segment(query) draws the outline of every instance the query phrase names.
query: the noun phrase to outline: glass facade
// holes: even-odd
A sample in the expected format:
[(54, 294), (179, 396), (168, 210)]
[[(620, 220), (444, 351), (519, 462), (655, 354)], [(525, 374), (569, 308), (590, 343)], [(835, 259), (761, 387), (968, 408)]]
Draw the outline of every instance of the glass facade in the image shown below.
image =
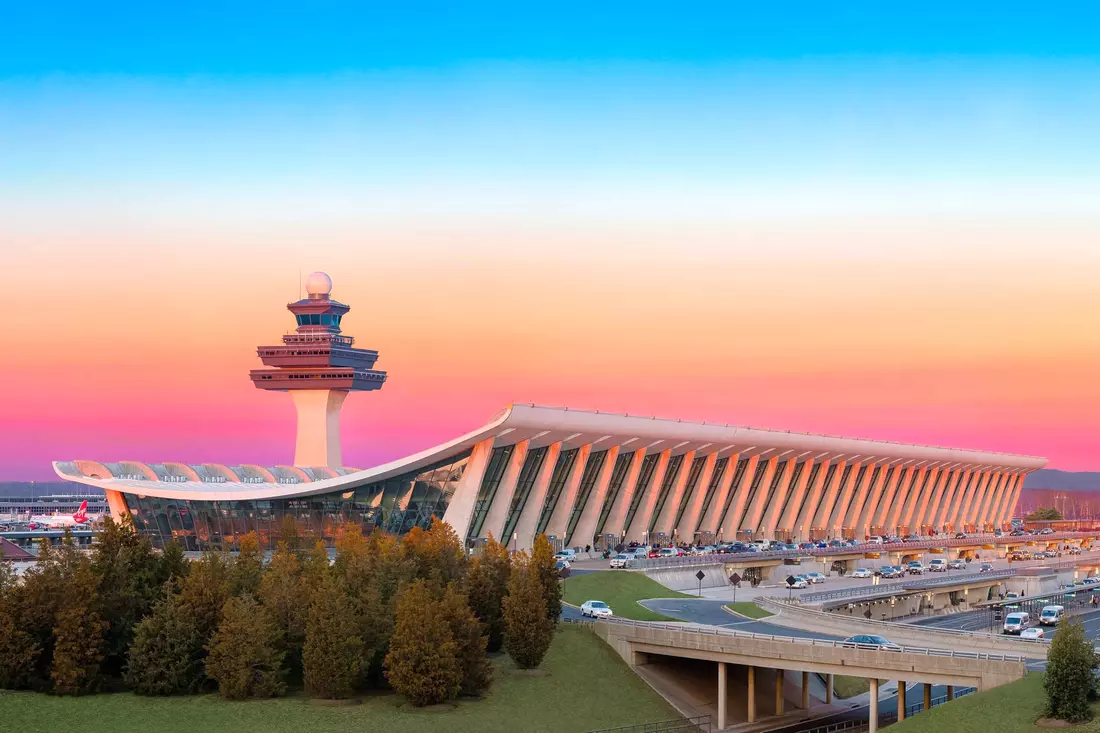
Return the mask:
[(672, 525), (674, 529), (678, 527), (697, 485), (699, 481), (702, 470), (706, 461), (706, 456), (699, 456), (694, 459), (690, 468), (681, 499)]
[(577, 496), (571, 511), (566, 532), (566, 544), (572, 542), (572, 536), (591, 494), (607, 456), (607, 450), (591, 453), (583, 471)]
[(567, 482), (578, 454), (577, 448), (560, 451), (547, 491), (536, 529), (536, 535), (545, 533), (546, 528), (551, 518), (556, 504)]
[(648, 489), (660, 457), (658, 452), (644, 457), (638, 479), (635, 486), (623, 528), (629, 533), (633, 519), (642, 500)]
[(467, 540), (479, 537), (482, 527), (505, 471), (513, 454), (515, 445), (508, 445), (493, 450), (477, 496), (469, 530), (467, 534)]
[(600, 513), (595, 533), (597, 537), (602, 533), (611, 510), (626, 480), (634, 455), (633, 453), (624, 453), (617, 457), (605, 500)]
[(657, 499), (656, 504), (647, 529), (651, 533), (653, 532), (666, 502), (669, 494), (677, 479), (684, 460), (684, 455), (682, 454), (670, 458), (661, 486)]
[(509, 508), (501, 541), (507, 543), (511, 538), (532, 489), (544, 462), (549, 449), (548, 447), (541, 447), (529, 451), (524, 462)]
[(246, 533), (256, 531), (263, 548), (273, 548), (280, 538), (282, 525), (287, 515), (294, 518), (300, 539), (306, 544), (321, 539), (330, 548), (348, 524), (360, 526), (364, 534), (377, 529), (402, 535), (416, 526), (429, 527), (433, 516), (442, 519), (466, 467), (471, 452), (467, 451), (411, 473), (340, 492), (280, 499), (236, 501), (188, 500), (123, 494), (138, 531), (150, 536), (154, 546), (159, 547), (174, 539), (189, 551), (232, 549)]
[(342, 316), (335, 314), (326, 314), (299, 314), (295, 316), (296, 321), (299, 326), (313, 325), (334, 326), (339, 327)]

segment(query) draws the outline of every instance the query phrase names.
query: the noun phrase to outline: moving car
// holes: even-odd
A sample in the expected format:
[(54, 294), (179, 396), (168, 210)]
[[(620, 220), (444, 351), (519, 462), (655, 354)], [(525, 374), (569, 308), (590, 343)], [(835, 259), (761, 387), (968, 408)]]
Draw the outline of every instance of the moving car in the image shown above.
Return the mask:
[(957, 559), (955, 559), (948, 562), (948, 568), (952, 570), (958, 570), (965, 569), (966, 565), (965, 561)]
[(992, 565), (988, 563), (982, 563), (979, 569), (979, 573), (984, 573), (993, 572), (994, 569)]
[(613, 616), (613, 612), (605, 602), (597, 600), (589, 600), (581, 605), (581, 612), (582, 616), (594, 618), (608, 618)]
[(564, 553), (557, 553), (555, 556), (555, 561), (560, 563), (564, 563), (566, 567), (571, 567), (572, 562), (573, 558), (568, 555)]
[(796, 589), (803, 589), (808, 587), (809, 583), (806, 577), (800, 575), (798, 576), (793, 576), (793, 582), (789, 583), (789, 587)]
[(967, 535), (963, 532), (959, 532), (955, 534), (955, 539), (967, 539)]
[(1048, 527), (1041, 530), (1040, 530), (1038, 534), (1043, 535), (1049, 535), (1054, 534), (1054, 530)]
[(1080, 547), (1072, 546), (1067, 549), (1068, 554), (1075, 555), (1080, 555), (1082, 551)]
[(924, 565), (919, 561), (912, 561), (907, 564), (906, 571), (910, 574), (923, 574), (924, 570)]
[(1050, 605), (1043, 608), (1040, 614), (1039, 621), (1040, 625), (1046, 625), (1055, 626), (1064, 617), (1064, 607), (1060, 605)]
[(871, 578), (875, 577), (873, 571), (868, 568), (856, 568), (852, 573), (850, 577), (855, 578), (860, 578), (862, 579)]
[(609, 565), (611, 569), (622, 568), (626, 568), (629, 561), (635, 558), (634, 556), (623, 553), (618, 553), (610, 559)]
[(903, 576), (903, 571), (901, 567), (888, 565), (880, 567), (880, 575), (885, 578), (897, 578)]
[(1003, 626), (1003, 633), (1019, 635), (1022, 631), (1030, 626), (1030, 615), (1026, 612), (1014, 612), (1006, 615)]
[(1008, 609), (1019, 609), (1019, 604), (1013, 602), (1019, 598), (1019, 594), (1015, 592), (1009, 592), (1005, 594), (1005, 599), (1003, 600), (1010, 602), (1006, 607)]
[(901, 651), (901, 647), (879, 635), (856, 635), (844, 639), (844, 643), (878, 647), (878, 648), (889, 651)]
[(884, 539), (880, 536), (871, 536), (867, 541), (868, 544), (875, 544), (879, 545), (884, 544)]
[(811, 583), (824, 583), (827, 577), (823, 574), (818, 572), (810, 572), (803, 575)]
[(1020, 631), (1020, 638), (1026, 640), (1038, 640), (1044, 638), (1045, 634), (1044, 630), (1040, 627), (1031, 627)]
[(948, 564), (946, 560), (941, 558), (937, 558), (930, 561), (927, 569), (931, 572), (946, 572), (948, 568)]

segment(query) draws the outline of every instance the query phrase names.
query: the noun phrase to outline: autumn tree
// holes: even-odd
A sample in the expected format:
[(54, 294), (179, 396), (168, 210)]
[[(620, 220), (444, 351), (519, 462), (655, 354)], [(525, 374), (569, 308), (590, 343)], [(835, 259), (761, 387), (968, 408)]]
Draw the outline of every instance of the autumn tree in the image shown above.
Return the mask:
[(151, 613), (136, 626), (125, 681), (137, 694), (151, 696), (198, 692), (204, 679), (202, 655), (204, 640), (198, 629), (195, 617), (183, 602), (180, 594), (170, 589), (165, 598), (158, 602)]
[(452, 582), (464, 582), (467, 570), (467, 558), (461, 542), (451, 525), (433, 516), (430, 528), (426, 531), (419, 527), (413, 527), (402, 539), (402, 548), (405, 555), (414, 566), (415, 577), (432, 580), (443, 587)]
[(285, 543), (289, 551), (295, 553), (301, 548), (301, 544), (296, 520), (293, 515), (284, 515), (280, 525), (280, 540)]
[(300, 566), (297, 556), (291, 552), (285, 542), (280, 541), (263, 574), (258, 595), (277, 626), (283, 632), (280, 639), (280, 649), (285, 652), (284, 663), (291, 681), (301, 680), (302, 648), (305, 640), (306, 624), (310, 604), (309, 589), (302, 583)]
[(536, 568), (526, 553), (521, 550), (513, 559), (507, 595), (503, 602), (505, 629), (505, 649), (519, 668), (526, 669), (538, 667), (549, 648), (553, 634), (554, 622), (549, 618), (544, 590)]
[(443, 604), (426, 580), (418, 580), (401, 592), (397, 604), (396, 624), (386, 659), (387, 677), (393, 689), (417, 706), (440, 703), (457, 697), (462, 687), (463, 671), (458, 659), (457, 648)]
[(489, 689), (492, 679), (492, 668), (486, 653), (488, 637), (483, 633), (482, 626), (470, 608), (467, 597), (459, 591), (457, 584), (452, 583), (445, 592), (441, 601), (443, 614), (450, 628), (451, 634), (456, 646), (455, 654), (461, 673), (460, 694), (468, 696), (479, 696)]
[(544, 534), (539, 534), (535, 539), (531, 557), (531, 564), (538, 578), (541, 588), (541, 592), (545, 601), (548, 617), (554, 626), (562, 614), (562, 591), (553, 547)]
[(268, 610), (254, 600), (249, 593), (229, 598), (224, 605), (220, 624), (208, 647), (205, 668), (207, 676), (217, 682), (220, 694), (227, 699), (245, 699), (251, 697), (275, 697), (285, 693), (286, 687), (283, 660), (285, 653), (280, 648), (280, 632)]
[(359, 678), (364, 657), (367, 655), (344, 579), (334, 572), (325, 572), (318, 583), (312, 590), (303, 649), (303, 665), (305, 688), (314, 698), (339, 699), (350, 697)]
[(238, 554), (231, 566), (230, 573), (233, 595), (248, 594), (254, 597), (258, 592), (263, 570), (263, 560), (258, 537), (255, 531), (251, 531), (239, 539)]
[(472, 561), (467, 580), (468, 595), (470, 607), (482, 625), (482, 632), (487, 638), (487, 652), (497, 652), (502, 648), (504, 635), (503, 600), (507, 593), (511, 563), (511, 558), (507, 548), (490, 534), (483, 547), (481, 554)]

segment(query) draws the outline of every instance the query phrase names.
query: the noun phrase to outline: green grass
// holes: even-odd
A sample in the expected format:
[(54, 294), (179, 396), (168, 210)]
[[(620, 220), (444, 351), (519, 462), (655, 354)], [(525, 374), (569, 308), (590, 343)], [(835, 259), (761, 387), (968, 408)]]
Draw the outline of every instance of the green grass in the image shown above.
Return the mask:
[(563, 598), (567, 603), (578, 606), (589, 600), (601, 600), (608, 604), (616, 615), (625, 618), (644, 621), (669, 621), (676, 620), (651, 611), (636, 601), (654, 598), (691, 598), (691, 596), (670, 590), (640, 572), (603, 571), (573, 576), (563, 581)]
[(572, 732), (679, 717), (672, 708), (627, 667), (614, 651), (587, 630), (562, 625), (544, 663), (545, 677), (519, 673), (505, 656), (496, 658), (493, 688), (484, 700), (459, 702), (454, 710), (430, 712), (402, 706), (402, 698), (389, 694), (369, 696), (359, 705), (328, 707), (310, 704), (301, 696), (259, 701), (227, 702), (214, 695), (170, 698), (141, 698), (128, 693), (69, 698), (32, 693), (0, 692), (0, 729), (21, 733), (192, 733), (206, 731), (221, 733), (349, 733), (416, 733), (427, 730), (445, 730), (449, 733), (514, 733), (518, 730), (551, 733)]
[[(975, 693), (910, 717), (885, 729), (893, 733), (915, 733), (947, 731), (951, 733), (983, 733), (994, 730), (998, 733), (1036, 733), (1049, 730), (1034, 724), (1042, 716), (1045, 703), (1042, 673), (1032, 673), (1022, 680), (981, 693)], [(1076, 733), (1100, 733), (1100, 705), (1096, 705), (1093, 712), (1098, 716), (1088, 723), (1070, 728)]]
[(752, 602), (732, 602), (734, 603), (725, 604), (725, 608), (739, 615), (754, 619), (760, 619), (772, 616), (773, 614)]
[(834, 689), (835, 696), (840, 699), (844, 699), (868, 692), (870, 688), (868, 679), (860, 677), (854, 677), (836, 674), (833, 679)]

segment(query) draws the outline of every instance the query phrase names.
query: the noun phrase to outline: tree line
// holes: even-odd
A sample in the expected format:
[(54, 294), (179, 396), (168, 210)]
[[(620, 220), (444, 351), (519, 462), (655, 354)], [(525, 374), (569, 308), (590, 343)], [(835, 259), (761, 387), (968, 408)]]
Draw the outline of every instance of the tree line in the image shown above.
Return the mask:
[(549, 649), (561, 611), (561, 591), (552, 545), (540, 534), (531, 552), (512, 554), (491, 536), (479, 556), (470, 560), (452, 527), (436, 519), (428, 530), (417, 527), (401, 538), (377, 531), (363, 537), (357, 525), (344, 525), (336, 542), (334, 561), (321, 541), (313, 545), (300, 539), (292, 517), (283, 524), (279, 543), (266, 564), (255, 532), (240, 538), (236, 557), (210, 551), (190, 562), (175, 542), (157, 553), (127, 518), (120, 523), (109, 518), (90, 553), (78, 551), (68, 537), (57, 549), (43, 543), (35, 566), (18, 578), (0, 562), (0, 688), (73, 695), (128, 689), (140, 695), (196, 694), (215, 690), (229, 699), (279, 696), (299, 687), (314, 698), (343, 699), (371, 689), (390, 688), (418, 707), (486, 693), (493, 678), (488, 654), (504, 649), (519, 668), (537, 668)]

